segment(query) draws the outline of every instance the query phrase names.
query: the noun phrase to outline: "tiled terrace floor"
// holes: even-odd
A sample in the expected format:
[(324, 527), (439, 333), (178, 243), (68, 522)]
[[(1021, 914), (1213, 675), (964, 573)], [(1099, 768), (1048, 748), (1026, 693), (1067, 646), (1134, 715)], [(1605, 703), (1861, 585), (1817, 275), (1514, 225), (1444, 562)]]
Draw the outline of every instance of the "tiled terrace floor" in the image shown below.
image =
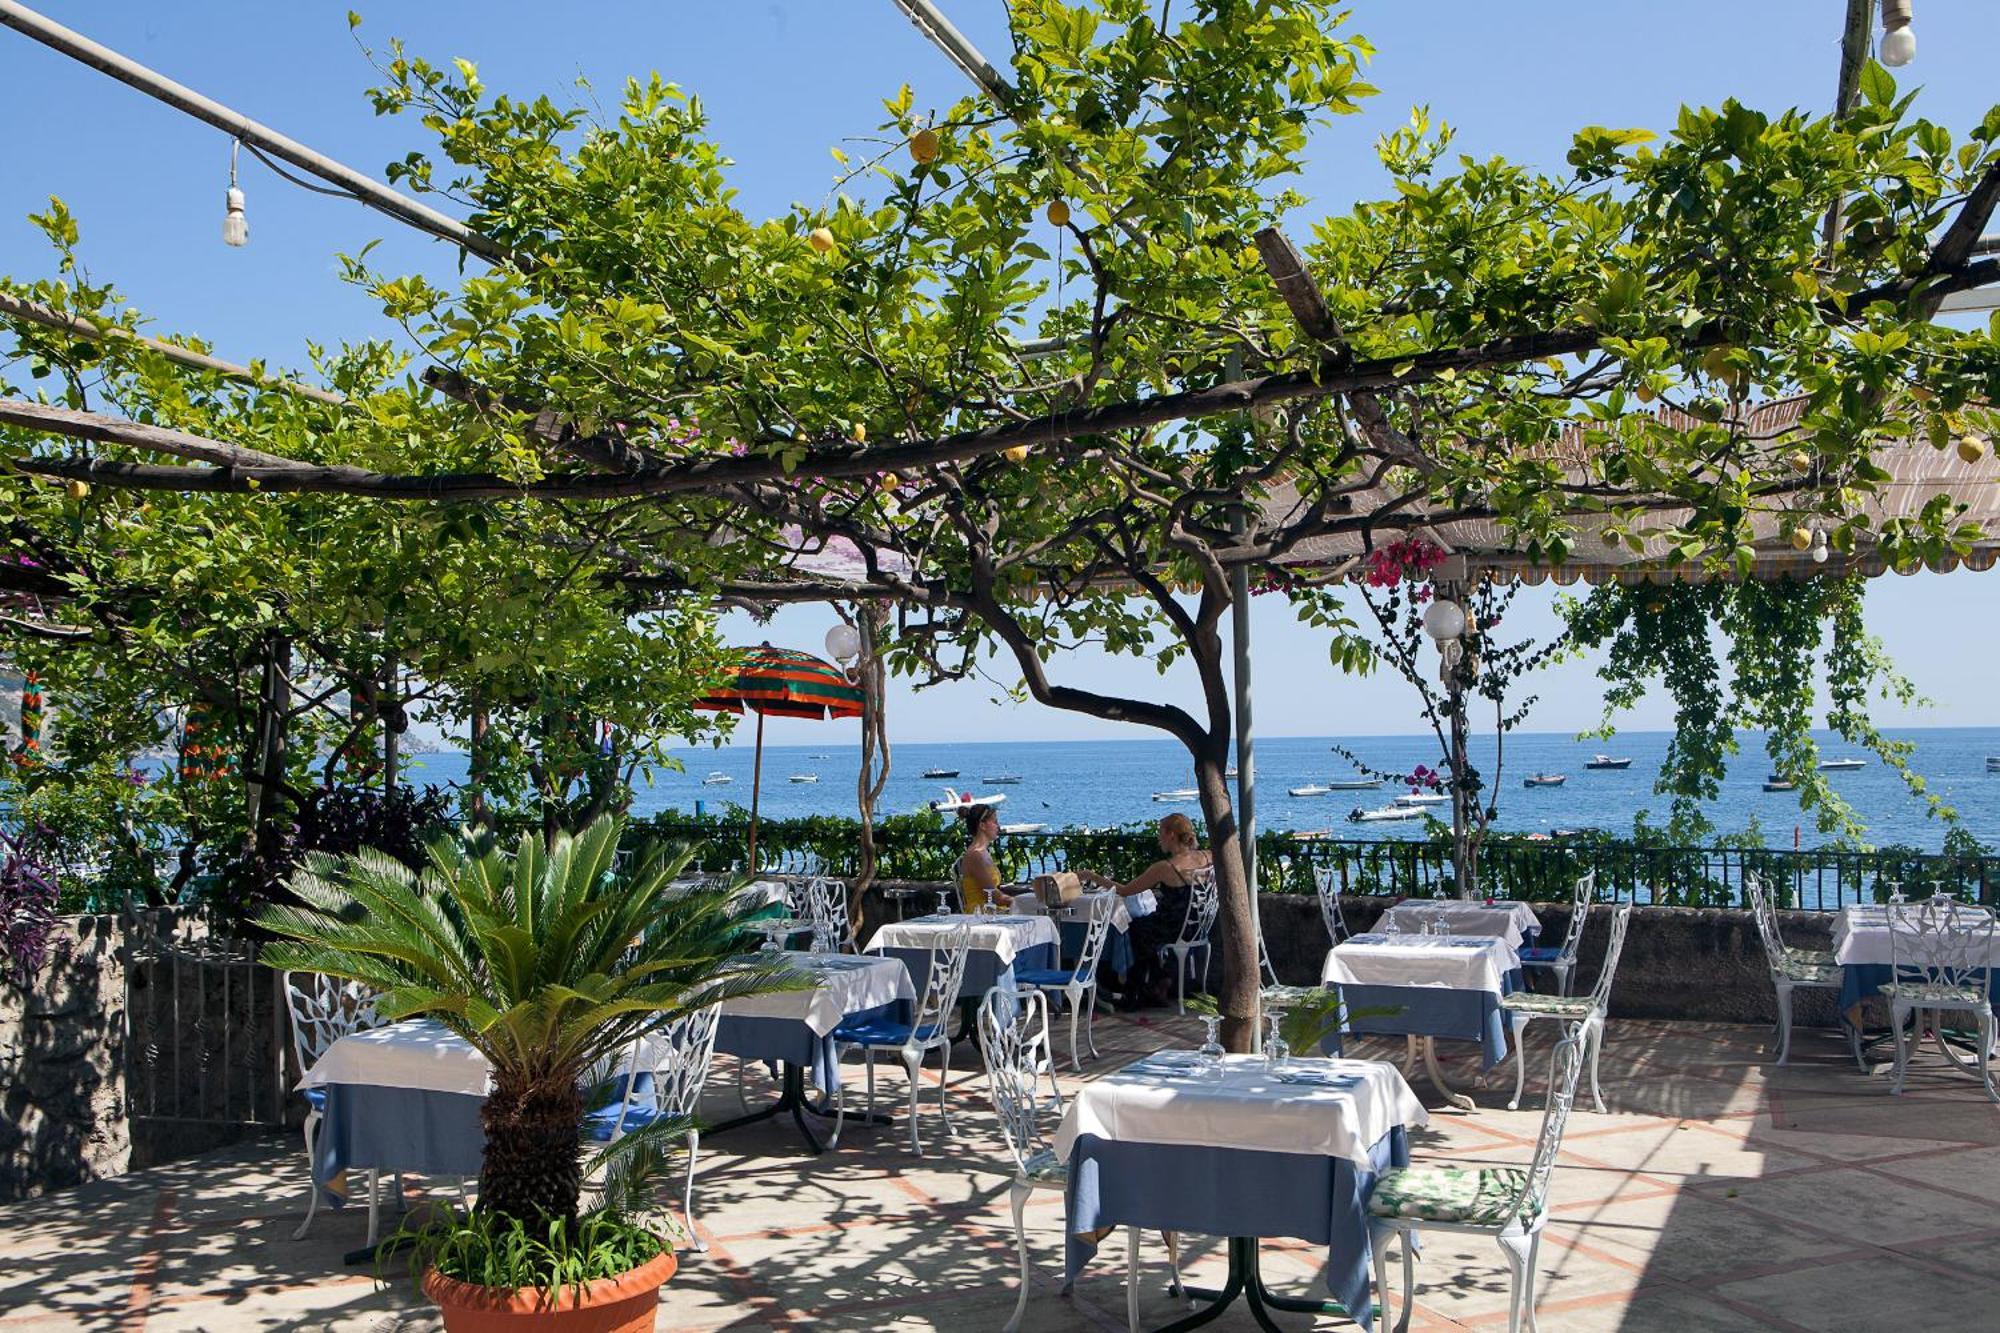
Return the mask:
[[(1570, 1124), (1541, 1271), (1540, 1325), (1546, 1330), (1967, 1329), (2000, 1327), (2000, 1116), (1969, 1079), (1930, 1055), (1903, 1098), (1890, 1098), (1884, 1074), (1861, 1075), (1829, 1033), (1801, 1033), (1789, 1068), (1772, 1068), (1764, 1029), (1614, 1021), (1602, 1063), (1610, 1115), (1580, 1109)], [(682, 1272), (666, 1290), (659, 1329), (999, 1329), (1011, 1308), (1015, 1282), (1003, 1153), (975, 1073), (954, 1072), (957, 1138), (918, 1161), (897, 1131), (852, 1131), (837, 1152), (809, 1159), (787, 1123), (764, 1122), (706, 1144), (699, 1196), (708, 1253), (683, 1252)], [(339, 1262), (364, 1236), (358, 1211), (321, 1216), (307, 1241), (290, 1238), (304, 1207), (303, 1164), (296, 1138), (272, 1139), (0, 1210), (0, 1325), (13, 1329), (418, 1331), (438, 1327), (399, 1265), (384, 1284)], [(1419, 1263), (1418, 1329), (1504, 1328), (1505, 1268), (1487, 1242), (1433, 1235)], [(1030, 1204), (1030, 1245), (1039, 1267), (1027, 1329), (1122, 1329), (1122, 1245), (1111, 1244), (1068, 1301), (1058, 1296), (1061, 1202), (1052, 1193)], [(1475, 1112), (1438, 1111), (1414, 1144), (1423, 1159), (1518, 1163), (1530, 1154), (1539, 1112), (1503, 1110), (1512, 1070), (1488, 1074)], [(1100, 1022), (1101, 1072), (1159, 1044), (1191, 1044), (1192, 1024), (1145, 1018)], [(1273, 1285), (1306, 1294), (1324, 1257), (1301, 1245), (1271, 1242), (1264, 1268)], [(1176, 1316), (1157, 1238), (1147, 1238), (1145, 1314), (1153, 1327)], [(1219, 1247), (1194, 1239), (1196, 1280), (1219, 1281)], [(1253, 1328), (1240, 1305), (1211, 1329)], [(1474, 1075), (1464, 1060), (1446, 1066), (1462, 1085)], [(1529, 1054), (1546, 1056), (1546, 1033), (1531, 1033)], [(725, 1093), (709, 1107), (718, 1118), (734, 1108)], [(717, 1092), (730, 1082), (719, 1058)]]

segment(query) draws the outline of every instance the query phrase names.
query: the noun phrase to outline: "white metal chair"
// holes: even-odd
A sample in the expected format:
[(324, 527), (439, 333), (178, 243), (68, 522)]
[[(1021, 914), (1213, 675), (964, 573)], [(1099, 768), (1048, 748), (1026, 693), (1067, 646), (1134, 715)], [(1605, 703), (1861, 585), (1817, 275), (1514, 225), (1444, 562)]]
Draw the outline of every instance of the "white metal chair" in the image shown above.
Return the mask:
[(1209, 868), (1192, 871), (1188, 876), (1190, 895), (1187, 909), (1177, 938), (1162, 946), (1162, 953), (1171, 952), (1176, 958), (1177, 1014), (1185, 1014), (1185, 989), (1189, 955), (1199, 950), (1202, 957), (1201, 986), (1206, 989), (1211, 954), (1210, 935), (1220, 906), (1214, 871)]
[(1314, 870), (1316, 892), (1323, 921), (1328, 933), (1330, 945), (1337, 945), (1351, 934), (1345, 920), (1336, 867), (1326, 866)]
[(1537, 969), (1551, 971), (1556, 979), (1558, 995), (1568, 996), (1575, 968), (1578, 951), (1595, 892), (1595, 869), (1578, 878), (1573, 888), (1572, 909), (1562, 945), (1548, 947), (1534, 946), (1518, 949), (1518, 957), (1524, 969)]
[(1527, 1167), (1458, 1168), (1425, 1166), (1394, 1168), (1381, 1174), (1369, 1198), (1376, 1289), (1386, 1325), (1388, 1314), (1386, 1234), (1398, 1236), (1402, 1257), (1404, 1298), (1395, 1333), (1407, 1331), (1414, 1305), (1414, 1232), (1425, 1230), (1488, 1235), (1501, 1247), (1510, 1270), (1509, 1333), (1536, 1330), (1535, 1284), (1540, 1238), (1548, 1217), (1548, 1190), (1578, 1083), (1585, 1037), (1583, 1023), (1570, 1023), (1552, 1055), (1549, 1093), (1534, 1156)]
[(1519, 992), (1502, 997), (1501, 1006), (1509, 1017), (1517, 1067), (1517, 1085), (1508, 1109), (1518, 1109), (1525, 1082), (1525, 1055), (1523, 1041), (1525, 1031), (1534, 1018), (1549, 1018), (1578, 1025), (1588, 1043), (1593, 1103), (1598, 1114), (1605, 1111), (1598, 1080), (1598, 1062), (1610, 995), (1633, 908), (1630, 902), (1616, 906), (1603, 961), (1595, 986), (1590, 996), (1574, 997)]
[[(713, 1055), (720, 1005), (710, 1005), (656, 1028), (633, 1043), (616, 1086), (617, 1098), (585, 1115), (584, 1139), (606, 1145), (661, 1119), (692, 1116), (697, 1108)], [(685, 1134), (688, 1162), (683, 1192), (683, 1216), (694, 1250), (708, 1249), (696, 1226), (693, 1195), (700, 1138), (699, 1129), (691, 1124)]]
[(847, 887), (844, 882), (836, 878), (822, 876), (806, 881), (801, 896), (799, 915), (814, 922), (816, 930), (823, 930), (831, 940), (835, 951), (845, 953), (858, 952), (850, 923)]
[[(1024, 1206), (1036, 1189), (1063, 1191), (1067, 1185), (1067, 1164), (1059, 1160), (1042, 1133), (1037, 1066), (1048, 1023), (1047, 995), (1039, 991), (1012, 993), (997, 987), (989, 991), (979, 1007), (977, 1027), (991, 1101), (1016, 1169), (1010, 1192), (1020, 1271), (1020, 1289), (1015, 1309), (1004, 1333), (1017, 1333), (1026, 1310), (1031, 1278), (1024, 1223)], [(1128, 1252), (1128, 1328), (1139, 1330), (1137, 1268), (1139, 1229), (1133, 1227)], [(1176, 1237), (1166, 1236), (1175, 1292), (1180, 1292)], [(1069, 1295), (1070, 1285), (1066, 1279), (1062, 1292)]]
[[(301, 1076), (341, 1037), (379, 1026), (374, 994), (359, 983), (314, 973), (284, 971), (281, 976), (289, 1014), (293, 1051)], [(318, 1132), (323, 1116), (326, 1093), (321, 1087), (303, 1089), (309, 1110), (302, 1129), (309, 1172), (309, 1208), (293, 1239), (304, 1239), (316, 1213), (320, 1195), (318, 1184), (310, 1178)], [(369, 1243), (374, 1244), (378, 1233), (379, 1171), (371, 1168), (367, 1173), (369, 1200)], [(400, 1175), (396, 1176), (396, 1197), (401, 1198)]]
[[(864, 1052), (869, 1113), (873, 1113), (875, 1052), (886, 1049), (899, 1053), (909, 1081), (909, 1119), (912, 1150), (922, 1156), (918, 1114), (919, 1070), (926, 1054), (933, 1049), (942, 1053), (939, 1099), (940, 1120), (946, 1134), (952, 1134), (946, 1103), (949, 1080), (951, 1039), (948, 1025), (959, 994), (971, 933), (960, 927), (931, 951), (924, 988), (911, 1023), (886, 1019), (848, 1020), (832, 1032), (836, 1062), (844, 1048), (860, 1047)], [(832, 1141), (837, 1142), (844, 1120), (845, 1086), (835, 1094), (836, 1122)]]
[(1089, 904), (1085, 935), (1076, 964), (1070, 968), (1044, 969), (1015, 968), (1015, 985), (1044, 993), (1051, 1001), (1060, 994), (1069, 1012), (1070, 1044), (1073, 1069), (1082, 1071), (1079, 1050), (1078, 1021), (1081, 1013), (1084, 1039), (1096, 1060), (1099, 1054), (1094, 1044), (1093, 1018), (1097, 993), (1097, 969), (1108, 938), (1116, 905), (1116, 896), (1107, 893), (1094, 896)]
[[(1896, 1046), (1891, 1093), (1903, 1093), (1910, 1049), (1920, 1044), (1926, 1028), (1933, 1033), (1941, 1051), (1956, 1064), (1958, 1058), (1945, 1043), (1940, 1016), (1946, 1013), (1971, 1014), (1978, 1038), (1974, 1066), (1989, 1098), (2000, 1103), (1992, 1072), (1995, 1026), (1991, 989), (1995, 923), (1993, 913), (1939, 895), (1917, 903), (1888, 905), (1893, 980), (1880, 989), (1889, 1002), (1891, 1027)], [(1906, 1045), (1904, 1033), (1905, 1021), (1913, 1019), (1917, 1028)]]
[[(1785, 1065), (1788, 1059), (1792, 1019), (1792, 995), (1796, 989), (1820, 989), (1838, 992), (1842, 986), (1842, 972), (1831, 952), (1790, 948), (1784, 944), (1771, 894), (1758, 875), (1745, 870), (1744, 882), (1776, 995), (1780, 1044), (1776, 1064)], [(1860, 1048), (1858, 1032), (1843, 1019), (1855, 1061), (1865, 1070), (1867, 1065)]]

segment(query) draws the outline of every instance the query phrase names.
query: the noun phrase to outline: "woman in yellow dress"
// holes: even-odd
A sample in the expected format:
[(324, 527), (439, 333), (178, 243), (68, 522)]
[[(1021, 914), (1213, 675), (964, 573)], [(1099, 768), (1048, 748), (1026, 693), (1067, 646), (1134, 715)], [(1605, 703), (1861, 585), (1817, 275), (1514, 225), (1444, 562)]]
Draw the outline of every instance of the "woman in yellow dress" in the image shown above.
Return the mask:
[(963, 912), (976, 913), (993, 898), (1002, 880), (990, 852), (990, 847), (999, 834), (997, 815), (991, 805), (974, 804), (961, 813), (969, 835), (968, 845), (958, 864), (958, 887)]

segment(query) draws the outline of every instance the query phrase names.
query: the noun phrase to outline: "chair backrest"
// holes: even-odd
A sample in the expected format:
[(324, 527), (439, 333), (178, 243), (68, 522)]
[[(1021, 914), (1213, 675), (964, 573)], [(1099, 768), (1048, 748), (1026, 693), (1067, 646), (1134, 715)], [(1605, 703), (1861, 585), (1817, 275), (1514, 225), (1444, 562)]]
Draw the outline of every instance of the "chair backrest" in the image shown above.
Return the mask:
[(1278, 987), (1279, 983), (1274, 964), (1271, 959), (1263, 929), (1261, 911), (1256, 920), (1257, 940), (1261, 985), (1266, 988)]
[(1592, 1002), (1600, 1013), (1607, 1013), (1610, 995), (1634, 905), (1626, 901), (1615, 908), (1611, 927), (1601, 968), (1591, 995)]
[(851, 944), (851, 929), (849, 916), (847, 887), (843, 881), (830, 877), (816, 877), (806, 882), (804, 915), (828, 933), (836, 950)]
[(1785, 960), (1784, 948), (1774, 905), (1768, 890), (1757, 873), (1745, 870), (1744, 883), (1756, 926), (1767, 958), (1767, 963), (1774, 974), (1783, 971)]
[(1332, 945), (1337, 945), (1351, 933), (1345, 921), (1336, 867), (1330, 865), (1315, 869), (1315, 885), (1322, 917)]
[(1887, 905), (1891, 942), (1892, 975), (1896, 983), (1975, 988), (1980, 995), (1990, 995), (1995, 919), (1991, 912), (1940, 895), (1914, 903)]
[[(616, 1087), (621, 1095), (619, 1116), (613, 1130), (613, 1139), (622, 1134), (628, 1109), (649, 1100), (665, 1116), (689, 1116), (695, 1111), (711, 1064), (721, 1005), (712, 1004), (653, 1028), (632, 1043), (623, 1061), (624, 1072)], [(586, 1074), (585, 1088), (602, 1087), (607, 1080), (601, 1067)]]
[(1029, 1157), (1046, 1146), (1040, 1124), (1037, 1076), (1045, 1047), (1048, 1018), (1047, 997), (1038, 990), (1015, 992), (996, 987), (988, 991), (978, 1011), (978, 1037), (986, 1069), (990, 1097), (1003, 1134), (1019, 1171)]
[(1219, 908), (1219, 898), (1214, 871), (1212, 867), (1192, 871), (1187, 876), (1190, 892), (1189, 902), (1176, 943), (1190, 945), (1206, 942), (1212, 930)]
[(1546, 1209), (1548, 1190), (1577, 1089), (1584, 1053), (1583, 1027), (1581, 1023), (1566, 1024), (1563, 1037), (1552, 1053), (1548, 1095), (1541, 1129), (1524, 1184), (1511, 1215), (1528, 1220)]
[(301, 1076), (342, 1036), (372, 1028), (381, 1023), (375, 1008), (375, 994), (357, 982), (314, 973), (285, 971), (281, 977), (290, 1018), (293, 1050)]
[(1093, 981), (1103, 951), (1106, 945), (1118, 902), (1116, 894), (1106, 892), (1092, 897), (1089, 903), (1085, 934), (1077, 959), (1074, 974), (1079, 983), (1087, 984)]
[(924, 990), (917, 1007), (912, 1033), (913, 1041), (920, 1034), (933, 1034), (943, 1026), (957, 1000), (969, 948), (970, 932), (965, 926), (953, 931), (931, 950)]
[(1573, 964), (1576, 959), (1595, 893), (1595, 869), (1591, 869), (1577, 880), (1573, 888), (1572, 911), (1559, 956), (1560, 962)]

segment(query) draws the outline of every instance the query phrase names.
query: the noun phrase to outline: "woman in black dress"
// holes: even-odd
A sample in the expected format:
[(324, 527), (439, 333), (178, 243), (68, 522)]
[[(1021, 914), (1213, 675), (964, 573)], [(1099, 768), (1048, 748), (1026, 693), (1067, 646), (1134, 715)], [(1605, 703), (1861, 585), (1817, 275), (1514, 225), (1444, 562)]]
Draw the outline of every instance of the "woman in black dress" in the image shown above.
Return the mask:
[(1176, 812), (1161, 819), (1157, 836), (1163, 855), (1133, 880), (1125, 884), (1093, 871), (1079, 871), (1079, 878), (1100, 889), (1107, 889), (1128, 897), (1151, 889), (1158, 903), (1155, 912), (1133, 920), (1128, 936), (1134, 957), (1133, 969), (1125, 979), (1125, 992), (1119, 1007), (1128, 1009), (1166, 1003), (1173, 995), (1173, 974), (1160, 956), (1164, 946), (1177, 939), (1190, 902), (1190, 875), (1211, 868), (1211, 854), (1199, 848), (1194, 826), (1186, 814)]

